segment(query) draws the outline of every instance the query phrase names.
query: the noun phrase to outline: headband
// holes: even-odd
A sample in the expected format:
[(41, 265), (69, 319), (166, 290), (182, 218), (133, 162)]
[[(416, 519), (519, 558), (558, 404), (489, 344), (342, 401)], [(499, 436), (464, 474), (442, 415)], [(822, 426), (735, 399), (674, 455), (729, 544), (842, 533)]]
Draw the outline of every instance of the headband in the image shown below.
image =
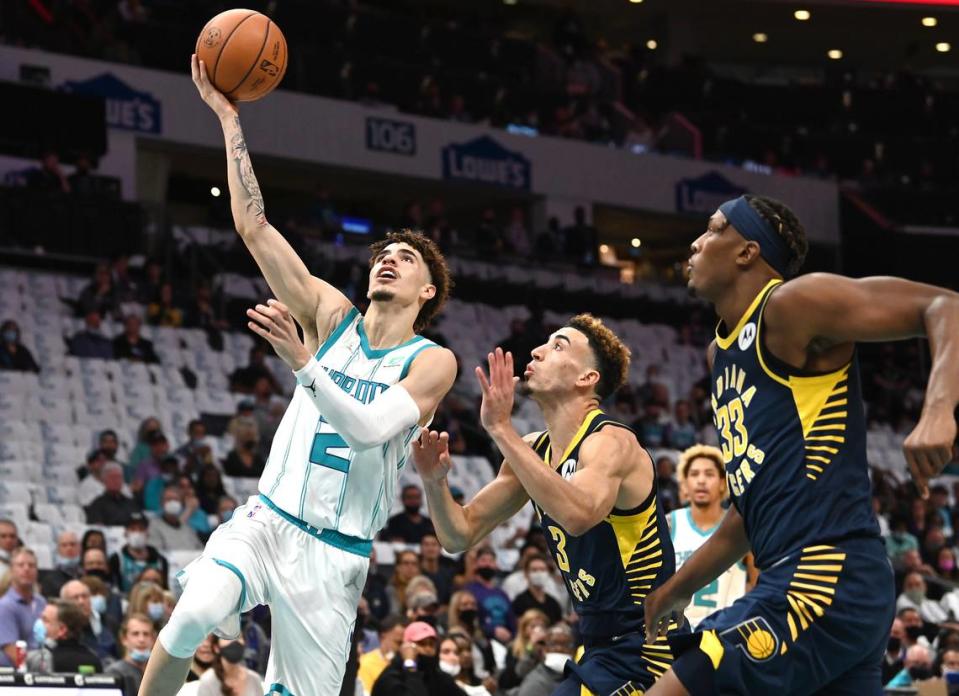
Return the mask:
[(755, 241), (759, 244), (761, 257), (780, 275), (785, 278), (789, 275), (787, 271), (792, 253), (782, 236), (757, 212), (750, 205), (745, 196), (724, 202), (719, 208), (731, 225), (747, 240)]

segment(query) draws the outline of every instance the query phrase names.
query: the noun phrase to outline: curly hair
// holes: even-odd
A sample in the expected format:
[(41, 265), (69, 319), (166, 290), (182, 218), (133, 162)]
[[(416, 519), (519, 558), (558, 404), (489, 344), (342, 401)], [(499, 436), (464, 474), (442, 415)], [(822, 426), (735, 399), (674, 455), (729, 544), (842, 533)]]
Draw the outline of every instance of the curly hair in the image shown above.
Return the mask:
[(630, 351), (618, 336), (599, 319), (588, 313), (584, 313), (575, 316), (568, 322), (568, 326), (577, 330), (584, 334), (595, 357), (600, 378), (596, 386), (596, 392), (601, 401), (619, 389), (627, 380), (630, 362)]
[(677, 470), (678, 476), (681, 481), (685, 479), (688, 468), (693, 460), (700, 458), (705, 458), (710, 460), (714, 463), (721, 479), (725, 479), (726, 472), (721, 450), (712, 446), (698, 444), (690, 447), (681, 453)]
[(768, 197), (752, 195), (744, 195), (747, 202), (785, 241), (791, 253), (787, 269), (788, 277), (796, 276), (804, 261), (809, 247), (804, 227), (791, 209), (780, 201)]
[(443, 307), (454, 284), (445, 258), (435, 242), (421, 233), (407, 229), (396, 232), (389, 232), (385, 238), (370, 245), (371, 256), (368, 264), (372, 268), (378, 255), (388, 246), (395, 243), (405, 243), (417, 251), (423, 259), (429, 271), (430, 281), (436, 288), (436, 293), (421, 308), (414, 323), (414, 331), (418, 332), (427, 327)]

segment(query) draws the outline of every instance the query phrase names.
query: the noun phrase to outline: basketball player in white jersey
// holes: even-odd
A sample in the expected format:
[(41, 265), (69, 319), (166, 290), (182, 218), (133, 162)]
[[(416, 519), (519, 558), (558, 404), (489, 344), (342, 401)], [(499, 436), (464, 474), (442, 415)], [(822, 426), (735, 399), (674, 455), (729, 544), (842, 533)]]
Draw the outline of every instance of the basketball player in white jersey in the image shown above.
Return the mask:
[[(670, 512), (667, 517), (675, 555), (676, 570), (716, 531), (725, 513), (723, 503), (728, 496), (725, 470), (721, 451), (717, 448), (704, 445), (694, 445), (681, 454), (678, 467), (679, 485), (690, 505)], [(749, 553), (744, 559), (734, 564), (724, 573), (694, 594), (684, 613), (693, 629), (706, 616), (730, 605), (754, 586), (758, 574)]]
[[(456, 377), (454, 354), (417, 335), (441, 307), (451, 284), (444, 259), (435, 245), (421, 234), (399, 232), (371, 246), (368, 312), (362, 316), (342, 293), (310, 273), (286, 241), (266, 220), (263, 200), (251, 164), (235, 107), (209, 83), (204, 66), (193, 56), (193, 78), (202, 98), (220, 118), (227, 146), (229, 187), (235, 226), (277, 298), (248, 311), (251, 329), (268, 340), (296, 375), (298, 387), (275, 435), (258, 492), (212, 535), (201, 557), (176, 576), (184, 591), (151, 656), (140, 690), (142, 696), (173, 696), (181, 686), (197, 646), (211, 631), (229, 639), (239, 633), (239, 615), (259, 604), (270, 605), (273, 631), (266, 681), (268, 695), (317, 696), (339, 693), (374, 535), (386, 524), (400, 471), (406, 462), (410, 441), (430, 418)], [(294, 320), (303, 328), (304, 341), (299, 340)]]

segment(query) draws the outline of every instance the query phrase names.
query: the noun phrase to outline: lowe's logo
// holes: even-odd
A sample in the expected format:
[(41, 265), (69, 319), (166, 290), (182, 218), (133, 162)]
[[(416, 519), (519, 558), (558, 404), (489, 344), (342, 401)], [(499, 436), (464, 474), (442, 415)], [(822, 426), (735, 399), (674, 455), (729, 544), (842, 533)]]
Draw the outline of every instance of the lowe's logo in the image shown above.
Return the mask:
[(110, 73), (104, 73), (98, 76), (82, 81), (68, 81), (62, 86), (66, 91), (103, 97), (105, 101), (107, 122), (109, 126), (120, 129), (153, 134), (159, 134), (162, 130), (162, 105), (152, 94), (135, 90)]
[(442, 153), (443, 175), (444, 179), (483, 183), (528, 191), (531, 183), (531, 166), (529, 160), (520, 153), (508, 150), (488, 136), (482, 136), (462, 144), (451, 144), (443, 148)]
[(710, 214), (714, 213), (722, 202), (741, 196), (749, 191), (731, 182), (719, 173), (714, 171), (705, 174), (697, 178), (683, 179), (676, 183), (676, 212), (704, 213)]

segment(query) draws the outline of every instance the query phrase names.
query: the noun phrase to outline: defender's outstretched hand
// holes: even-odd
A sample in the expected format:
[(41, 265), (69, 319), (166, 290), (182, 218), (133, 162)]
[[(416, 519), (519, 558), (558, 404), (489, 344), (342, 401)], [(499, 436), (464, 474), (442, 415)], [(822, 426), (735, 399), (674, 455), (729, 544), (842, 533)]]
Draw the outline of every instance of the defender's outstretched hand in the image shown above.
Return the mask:
[(439, 482), (446, 478), (452, 467), (452, 462), (449, 451), (449, 436), (447, 432), (438, 433), (422, 427), (419, 437), (413, 442), (412, 448), (414, 465), (421, 478), (426, 482)]
[(288, 308), (282, 303), (274, 299), (269, 299), (266, 305), (259, 304), (254, 308), (247, 310), (247, 315), (253, 320), (248, 322), (248, 326), (253, 332), (266, 339), (273, 347), (278, 356), (294, 371), (304, 367), (312, 356), (299, 337), (296, 326)]
[(202, 99), (221, 119), (238, 114), (237, 107), (218, 90), (209, 79), (204, 62), (199, 59), (195, 53), (191, 58), (191, 72), (193, 81)]
[(513, 406), (515, 386), (519, 380), (514, 375), (512, 354), (497, 347), (494, 353), (488, 353), (489, 373), (488, 380), (481, 366), (476, 367), (475, 372), (482, 391), (481, 418), (482, 424), (487, 431), (505, 425), (509, 424)]

